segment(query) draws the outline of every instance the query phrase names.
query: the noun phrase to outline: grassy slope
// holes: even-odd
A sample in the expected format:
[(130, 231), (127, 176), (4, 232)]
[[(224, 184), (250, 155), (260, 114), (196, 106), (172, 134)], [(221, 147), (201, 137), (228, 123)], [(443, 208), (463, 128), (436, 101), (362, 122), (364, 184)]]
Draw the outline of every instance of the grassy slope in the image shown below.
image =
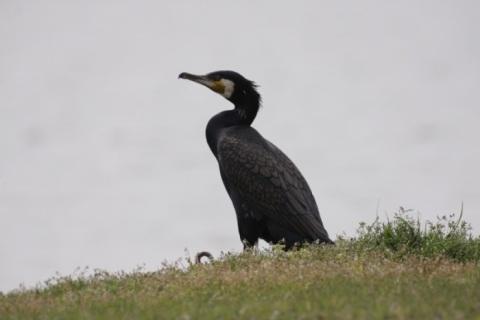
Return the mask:
[(136, 319), (168, 319), (172, 318), (189, 319), (207, 318), (309, 319), (436, 318), (445, 319), (480, 318), (480, 272), (479, 261), (480, 239), (468, 236), (468, 225), (446, 220), (423, 228), (414, 220), (398, 216), (392, 222), (363, 226), (355, 240), (339, 240), (336, 247), (315, 246), (287, 253), (275, 248), (268, 251), (225, 256), (208, 265), (168, 266), (154, 273), (141, 272), (115, 275), (99, 272), (94, 276), (77, 279), (65, 278), (57, 279), (44, 288), (25, 290), (0, 296), (0, 319)]

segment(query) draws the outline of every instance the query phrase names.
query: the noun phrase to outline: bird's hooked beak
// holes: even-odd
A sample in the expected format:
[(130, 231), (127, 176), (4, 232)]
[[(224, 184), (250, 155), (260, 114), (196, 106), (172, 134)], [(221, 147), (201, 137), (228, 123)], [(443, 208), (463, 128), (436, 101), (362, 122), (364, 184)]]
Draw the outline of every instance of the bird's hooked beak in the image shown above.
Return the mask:
[(185, 79), (193, 81), (199, 83), (208, 87), (212, 84), (213, 80), (212, 82), (206, 75), (196, 75), (184, 72), (182, 72), (178, 77), (178, 78), (183, 79)]
[(228, 90), (227, 90), (224, 79), (216, 80), (211, 79), (206, 75), (196, 75), (184, 72), (180, 73), (182, 74), (179, 74), (178, 78), (183, 79), (187, 79), (205, 86), (218, 93), (226, 97), (227, 99), (231, 94), (231, 93), (227, 96), (226, 94)]

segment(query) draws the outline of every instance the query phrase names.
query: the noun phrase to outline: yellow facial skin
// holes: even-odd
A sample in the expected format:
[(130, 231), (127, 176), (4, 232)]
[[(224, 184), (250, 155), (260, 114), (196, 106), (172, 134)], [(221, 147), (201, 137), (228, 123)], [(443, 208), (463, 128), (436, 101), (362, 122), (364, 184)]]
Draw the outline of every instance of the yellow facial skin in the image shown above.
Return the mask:
[(216, 81), (212, 81), (212, 83), (210, 87), (212, 90), (218, 93), (223, 95), (225, 91), (225, 87), (224, 83), (220, 80)]

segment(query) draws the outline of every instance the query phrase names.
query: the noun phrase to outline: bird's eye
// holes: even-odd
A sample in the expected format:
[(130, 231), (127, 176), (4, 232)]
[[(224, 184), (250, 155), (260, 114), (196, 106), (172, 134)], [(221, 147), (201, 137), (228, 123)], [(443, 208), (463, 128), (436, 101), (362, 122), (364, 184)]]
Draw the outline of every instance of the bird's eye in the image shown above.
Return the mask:
[(221, 76), (217, 74), (216, 74), (212, 76), (212, 80), (217, 81), (221, 80)]

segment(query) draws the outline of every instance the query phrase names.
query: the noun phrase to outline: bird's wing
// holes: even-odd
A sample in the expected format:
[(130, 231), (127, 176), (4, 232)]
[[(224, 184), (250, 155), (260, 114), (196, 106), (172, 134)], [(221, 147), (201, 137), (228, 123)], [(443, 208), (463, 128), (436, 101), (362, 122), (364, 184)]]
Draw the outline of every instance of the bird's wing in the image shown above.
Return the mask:
[(307, 183), (300, 172), (289, 158), (275, 146), (263, 138), (254, 129), (239, 131), (224, 135), (217, 145), (217, 158), (224, 177), (228, 182), (230, 188), (234, 188), (251, 209), (255, 208), (252, 213), (259, 218), (266, 218), (282, 227), (293, 231), (307, 239), (314, 240), (330, 241), (327, 233), (323, 226), (314, 198)]

